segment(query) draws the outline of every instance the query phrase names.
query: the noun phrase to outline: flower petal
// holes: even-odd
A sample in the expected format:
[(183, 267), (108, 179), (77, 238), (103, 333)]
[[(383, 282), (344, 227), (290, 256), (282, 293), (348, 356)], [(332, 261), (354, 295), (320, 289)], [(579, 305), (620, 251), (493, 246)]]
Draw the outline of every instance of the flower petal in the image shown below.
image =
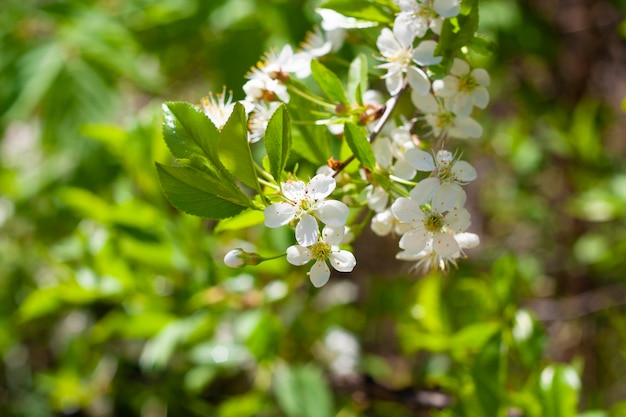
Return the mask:
[(437, 191), (433, 197), (432, 204), (433, 209), (439, 213), (441, 213), (454, 208), (462, 207), (466, 200), (466, 195), (462, 187), (455, 183), (444, 183)]
[(401, 238), (399, 242), (399, 247), (410, 252), (419, 252), (423, 250), (426, 246), (428, 242), (429, 236), (429, 232), (422, 228), (420, 229), (413, 229), (404, 234)]
[(444, 258), (452, 257), (460, 251), (458, 242), (454, 239), (453, 235), (445, 233), (435, 233), (433, 240), (433, 249), (435, 253)]
[(349, 208), (343, 203), (336, 200), (327, 200), (317, 204), (315, 210), (317, 215), (321, 221), (330, 226), (341, 226), (345, 225), (349, 214)]
[(397, 160), (397, 161), (393, 168), (392, 173), (394, 176), (407, 180), (411, 180), (416, 174), (416, 170), (409, 164), (403, 160)]
[(403, 72), (395, 67), (394, 69), (390, 69), (388, 73), (383, 77), (385, 80), (385, 84), (389, 94), (393, 96), (399, 93), (402, 88), (403, 82)]
[(309, 196), (316, 200), (320, 200), (325, 198), (331, 194), (334, 190), (336, 186), (335, 180), (332, 176), (328, 176), (323, 174), (318, 174), (311, 179), (308, 184), (306, 188), (307, 192)]
[(490, 78), (487, 71), (483, 69), (479, 68), (480, 69), (475, 69), (472, 71), (472, 75), (477, 82), (482, 86), (489, 86), (490, 84)]
[(438, 42), (431, 40), (426, 40), (421, 42), (413, 52), (413, 59), (418, 65), (425, 66), (439, 64), (442, 60), (442, 56), (435, 57), (434, 52)]
[(400, 197), (394, 201), (391, 207), (392, 212), (397, 219), (403, 222), (412, 224), (413, 226), (421, 225), (424, 217), (424, 214), (420, 207), (418, 203), (411, 199), (404, 197)]
[(436, 95), (442, 97), (450, 97), (458, 93), (458, 78), (451, 76), (447, 76), (442, 79), (433, 81), (433, 90)]
[(473, 248), (479, 245), (480, 241), (479, 236), (473, 233), (460, 233), (453, 235), (458, 244), (461, 249), (466, 249)]
[(457, 58), (456, 57), (453, 61), (452, 67), (450, 69), (450, 73), (458, 77), (462, 76), (469, 73), (470, 72), (470, 68), (469, 64), (465, 61), (461, 59)]
[(456, 233), (464, 232), (471, 224), (470, 217), (471, 219), (470, 213), (466, 209), (460, 208), (449, 211), (444, 217), (444, 222), (447, 228), (448, 229)]
[(475, 180), (477, 177), (477, 173), (473, 166), (467, 162), (462, 160), (459, 160), (452, 166), (451, 171), (454, 175), (456, 180), (462, 182), (467, 182)]
[(273, 204), (267, 207), (264, 212), (265, 220), (265, 226), (267, 227), (274, 228), (279, 227), (288, 223), (294, 218), (296, 212), (296, 208), (290, 204), (283, 202), (278, 202), (280, 203)]
[(489, 101), (489, 95), (488, 90), (484, 87), (476, 87), (473, 92), (473, 100), (476, 107), (483, 109), (486, 107)]
[(450, 18), (458, 15), (460, 11), (460, 0), (435, 0), (433, 4), (433, 9), (441, 16), (445, 18)]
[(293, 245), (288, 247), (286, 253), (287, 254), (286, 258), (289, 263), (296, 266), (300, 266), (306, 264), (311, 261), (311, 253), (309, 249), (305, 247), (298, 245)]
[(411, 199), (419, 205), (423, 204), (431, 200), (441, 185), (439, 179), (435, 177), (432, 177), (421, 180), (410, 192)]
[(383, 28), (376, 42), (378, 49), (383, 56), (387, 57), (394, 56), (402, 49), (395, 37), (393, 32), (388, 28)]
[(370, 227), (375, 234), (379, 236), (384, 236), (388, 235), (391, 231), (394, 225), (394, 220), (393, 215), (390, 210), (387, 210), (376, 214), (372, 219)]
[(478, 138), (482, 136), (483, 130), (481, 125), (475, 120), (469, 117), (457, 117), (454, 122), (454, 126), (449, 130), (450, 135), (454, 137), (461, 138)]
[(351, 272), (356, 265), (356, 260), (353, 254), (346, 250), (341, 250), (337, 251), (333, 251), (329, 257), (329, 261), (332, 267), (336, 270), (340, 272)]
[(305, 198), (305, 193), (306, 187), (304, 182), (300, 181), (290, 181), (282, 184), (282, 192), (284, 196), (288, 199), (292, 201), (297, 201), (301, 200)]
[(413, 91), (411, 94), (411, 99), (413, 103), (421, 112), (429, 114), (435, 114), (440, 112), (440, 106), (437, 100), (432, 94), (420, 95)]
[(314, 286), (318, 288), (324, 285), (328, 282), (330, 275), (330, 271), (325, 261), (318, 260), (310, 269), (309, 276), (310, 280)]
[(405, 160), (419, 171), (429, 172), (434, 170), (436, 166), (432, 155), (427, 152), (417, 148), (408, 149), (405, 155)]
[(427, 75), (420, 69), (414, 66), (410, 66), (407, 70), (407, 74), (408, 82), (411, 87), (415, 93), (421, 95), (425, 95), (429, 92), (430, 88), (430, 82)]
[(467, 93), (459, 93), (450, 99), (452, 106), (452, 111), (458, 116), (464, 117), (469, 116), (473, 108), (474, 101), (473, 100), (473, 96)]
[(307, 247), (312, 245), (318, 242), (319, 234), (318, 224), (316, 219), (312, 215), (305, 213), (301, 218), (296, 227), (296, 233), (295, 231), (296, 241), (302, 246)]
[(337, 245), (341, 243), (344, 237), (345, 233), (345, 226), (331, 227), (333, 226), (325, 226), (322, 231), (322, 240), (326, 243), (333, 245)]

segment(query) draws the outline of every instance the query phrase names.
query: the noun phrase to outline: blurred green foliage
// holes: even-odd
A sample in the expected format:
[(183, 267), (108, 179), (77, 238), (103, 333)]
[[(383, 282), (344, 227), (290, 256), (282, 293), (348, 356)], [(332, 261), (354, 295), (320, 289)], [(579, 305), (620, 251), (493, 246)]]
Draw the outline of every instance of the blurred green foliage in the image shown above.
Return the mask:
[[(153, 162), (170, 163), (161, 132), (161, 102), (171, 100), (197, 101), (211, 89), (232, 88), (239, 99), (244, 74), (269, 48), (298, 43), (315, 21), (314, 2), (277, 0), (112, 0), (66, 1), (4, 0), (0, 17), (0, 351), (0, 416), (279, 416), (298, 417), (361, 416), (541, 416), (620, 417), (626, 415), (626, 317), (624, 308), (626, 269), (626, 128), (623, 111), (625, 84), (623, 2), (582, 1), (567, 14), (537, 1), (481, 0), (479, 31), (498, 46), (494, 53), (472, 57), (492, 75), (490, 114), (480, 121), (486, 126), (484, 140), (464, 150), (479, 171), (479, 181), (469, 188), (475, 231), (481, 235), (482, 245), (448, 275), (417, 276), (393, 259), (395, 241), (371, 236), (355, 250), (360, 264), (351, 277), (334, 276), (323, 290), (312, 289), (302, 271), (293, 271), (282, 261), (269, 261), (253, 269), (231, 270), (222, 265), (223, 254), (246, 239), (278, 254), (292, 239), (284, 230), (249, 230), (243, 234), (176, 211), (164, 200)], [(453, 401), (440, 411), (422, 411), (415, 400), (443, 393)]]

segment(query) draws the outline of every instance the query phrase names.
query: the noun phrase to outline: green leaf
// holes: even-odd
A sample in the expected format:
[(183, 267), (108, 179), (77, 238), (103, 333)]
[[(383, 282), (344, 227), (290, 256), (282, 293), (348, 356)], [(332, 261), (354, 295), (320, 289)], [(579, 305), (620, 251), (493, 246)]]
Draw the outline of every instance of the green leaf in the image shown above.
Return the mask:
[(178, 209), (189, 214), (214, 219), (221, 219), (233, 216), (239, 213), (251, 204), (248, 198), (236, 188), (230, 190), (219, 182), (205, 175), (196, 169), (185, 167), (174, 167), (156, 163), (157, 170), (163, 190), (171, 204)]
[(501, 404), (503, 388), (506, 385), (504, 380), (503, 371), (501, 367), (501, 356), (506, 354), (506, 350), (502, 349), (502, 334), (498, 331), (484, 346), (473, 362), (471, 374), (475, 384), (475, 391), (474, 395), (482, 407), (483, 412), (477, 414), (487, 416), (498, 416)]
[(498, 47), (496, 43), (491, 39), (486, 36), (481, 34), (475, 33), (474, 36), (469, 44), (469, 48), (478, 53), (485, 56), (489, 56), (494, 54), (498, 52)]
[(321, 371), (316, 367), (310, 364), (305, 366), (282, 367), (278, 368), (275, 376), (275, 394), (277, 398), (279, 406), (287, 417), (331, 417), (335, 415), (333, 409), (331, 392), (328, 387)]
[(577, 410), (578, 398), (581, 382), (576, 370), (571, 365), (557, 364), (546, 367), (543, 371), (540, 376), (539, 386), (544, 409), (543, 415), (554, 417), (573, 417), (577, 415)]
[(233, 217), (220, 221), (216, 227), (215, 226), (214, 232), (217, 233), (228, 230), (239, 230), (257, 225), (263, 223), (264, 219), (264, 215), (263, 211), (259, 210), (255, 210), (249, 209)]
[(248, 140), (247, 127), (247, 118), (243, 104), (236, 103), (233, 112), (219, 134), (217, 142), (217, 149), (220, 162), (238, 179), (255, 190), (261, 192)]
[(397, 11), (394, 5), (389, 2), (381, 1), (380, 0), (375, 2), (363, 0), (329, 0), (318, 6), (321, 8), (325, 8), (334, 10), (346, 16), (364, 20), (385, 23), (391, 23), (393, 20), (394, 12)]
[(363, 130), (356, 125), (350, 122), (347, 122), (344, 129), (345, 137), (350, 148), (354, 153), (356, 157), (365, 167), (371, 171), (375, 169), (376, 161), (372, 148)]
[(198, 109), (189, 103), (181, 102), (171, 102), (163, 104), (163, 137), (171, 153), (177, 158), (191, 158), (198, 155), (206, 158), (212, 162), (217, 162), (217, 143), (219, 135), (219, 131), (208, 118)]
[(355, 102), (362, 106), (362, 96), (367, 91), (368, 85), (368, 61), (366, 55), (361, 53), (351, 62), (348, 75), (348, 95), (351, 102)]
[(273, 114), (268, 124), (265, 135), (264, 141), (270, 166), (270, 172), (277, 182), (281, 181), (282, 174), (288, 158), (291, 147), (291, 138), (290, 119), (285, 105), (281, 105)]
[(445, 19), (440, 34), (439, 42), (435, 51), (435, 55), (448, 55), (464, 46), (471, 44), (478, 28), (479, 20), (478, 8), (476, 0), (468, 0), (464, 2), (464, 12), (467, 8), (467, 14), (461, 14), (455, 18)]
[(326, 95), (330, 99), (345, 105), (348, 106), (349, 104), (341, 81), (336, 74), (327, 68), (317, 60), (311, 60), (311, 66), (312, 76)]

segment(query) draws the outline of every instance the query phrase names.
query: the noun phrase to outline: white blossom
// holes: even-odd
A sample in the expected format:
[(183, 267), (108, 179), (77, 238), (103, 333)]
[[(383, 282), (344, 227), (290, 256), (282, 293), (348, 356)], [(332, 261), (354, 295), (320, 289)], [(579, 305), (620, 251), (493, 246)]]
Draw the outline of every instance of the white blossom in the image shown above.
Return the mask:
[(344, 228), (349, 212), (348, 207), (340, 201), (326, 199), (336, 187), (336, 183), (333, 177), (321, 174), (317, 174), (306, 184), (301, 181), (290, 181), (282, 184), (282, 193), (286, 200), (269, 206), (265, 210), (265, 226), (272, 228), (279, 227), (293, 221), (297, 221), (295, 236), (299, 245), (307, 247), (317, 243), (319, 236), (319, 228), (317, 219), (321, 220), (325, 225)]
[(399, 243), (400, 248), (413, 253), (418, 253), (426, 248), (431, 241), (433, 251), (440, 256), (449, 257), (460, 250), (458, 242), (454, 239), (453, 234), (464, 232), (470, 225), (470, 216), (467, 210), (460, 208), (449, 210), (442, 210), (441, 207), (447, 207), (448, 203), (434, 200), (431, 208), (425, 208), (410, 198), (400, 197), (392, 204), (391, 209), (395, 217), (401, 221), (410, 225), (410, 230), (403, 234)]
[(456, 16), (460, 10), (460, 0), (395, 0), (396, 4), (400, 7), (401, 11), (395, 20), (394, 26), (401, 26), (414, 37), (423, 38), (429, 28), (439, 35), (443, 19)]
[(217, 93), (214, 97), (213, 93), (209, 93), (209, 96), (201, 98), (201, 106), (203, 111), (216, 127), (220, 130), (223, 128), (233, 111), (235, 104), (232, 99), (232, 90), (226, 95), (226, 89), (224, 86), (222, 93)]
[(328, 282), (330, 275), (329, 263), (336, 270), (340, 272), (351, 272), (356, 265), (356, 260), (353, 254), (349, 251), (340, 249), (337, 245), (341, 243), (344, 237), (344, 227), (331, 227), (327, 226), (323, 229), (321, 239), (315, 243), (309, 246), (293, 245), (287, 248), (287, 261), (293, 265), (299, 266), (307, 264), (312, 261), (315, 262), (308, 273), (310, 280), (315, 287), (320, 287)]
[(490, 82), (489, 74), (483, 69), (475, 69), (471, 71), (468, 63), (460, 59), (455, 58), (450, 71), (451, 74), (440, 80), (433, 81), (433, 90), (436, 95), (448, 99), (452, 110), (457, 116), (469, 116), (474, 106), (483, 109), (487, 106), (489, 99), (489, 94), (486, 88)]
[(443, 57), (434, 57), (434, 51), (437, 43), (433, 41), (424, 41), (419, 44), (417, 48), (413, 48), (413, 38), (409, 32), (403, 31), (400, 27), (395, 26), (393, 31), (387, 28), (383, 28), (377, 40), (377, 46), (383, 58), (387, 62), (377, 67), (384, 69), (388, 72), (383, 76), (388, 90), (391, 95), (397, 94), (402, 88), (404, 80), (404, 74), (407, 74), (408, 83), (416, 94), (422, 95), (427, 93), (430, 88), (430, 82), (425, 72), (413, 64), (414, 63), (423, 66), (436, 64), (440, 62)]
[(424, 119), (432, 129), (432, 133), (436, 136), (446, 134), (452, 137), (461, 138), (477, 138), (482, 136), (483, 131), (482, 127), (477, 121), (470, 117), (456, 115), (450, 107), (450, 102), (445, 99), (441, 101), (431, 94), (421, 95), (412, 92), (411, 97), (413, 103), (420, 111), (424, 113)]
[(461, 186), (477, 178), (476, 170), (467, 162), (454, 157), (452, 153), (446, 150), (438, 150), (436, 157), (429, 153), (417, 148), (414, 148), (407, 151), (405, 157), (408, 163), (420, 171), (428, 172), (432, 172), (433, 176), (421, 180), (411, 191), (411, 198), (419, 204), (423, 204), (431, 200), (437, 195), (437, 200), (440, 201), (454, 202), (453, 207), (462, 207), (466, 199), (466, 195)]
[(264, 137), (269, 121), (276, 110), (280, 106), (280, 102), (257, 102), (253, 104), (249, 102), (244, 103), (244, 105), (247, 109), (252, 104), (252, 109), (248, 121), (248, 127), (249, 131), (248, 133), (249, 143), (256, 143)]
[(395, 256), (398, 260), (411, 261), (416, 262), (412, 269), (417, 269), (424, 272), (434, 269), (439, 269), (443, 271), (447, 270), (450, 264), (456, 266), (457, 259), (465, 256), (464, 249), (468, 249), (473, 248), (479, 245), (479, 237), (475, 233), (458, 233), (453, 235), (454, 240), (456, 241), (460, 250), (448, 256), (443, 256), (433, 250), (432, 239), (428, 242), (425, 248), (418, 252), (413, 252), (406, 250), (400, 252)]

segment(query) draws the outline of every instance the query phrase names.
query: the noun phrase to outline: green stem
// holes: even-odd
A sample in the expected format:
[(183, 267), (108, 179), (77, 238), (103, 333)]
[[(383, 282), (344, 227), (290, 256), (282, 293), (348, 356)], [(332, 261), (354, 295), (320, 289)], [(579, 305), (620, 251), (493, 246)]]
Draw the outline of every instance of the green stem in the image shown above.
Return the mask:
[(324, 101), (320, 98), (316, 97), (301, 90), (291, 84), (287, 84), (288, 91), (296, 94), (314, 103), (326, 108), (332, 109), (333, 113), (335, 112), (336, 105)]

